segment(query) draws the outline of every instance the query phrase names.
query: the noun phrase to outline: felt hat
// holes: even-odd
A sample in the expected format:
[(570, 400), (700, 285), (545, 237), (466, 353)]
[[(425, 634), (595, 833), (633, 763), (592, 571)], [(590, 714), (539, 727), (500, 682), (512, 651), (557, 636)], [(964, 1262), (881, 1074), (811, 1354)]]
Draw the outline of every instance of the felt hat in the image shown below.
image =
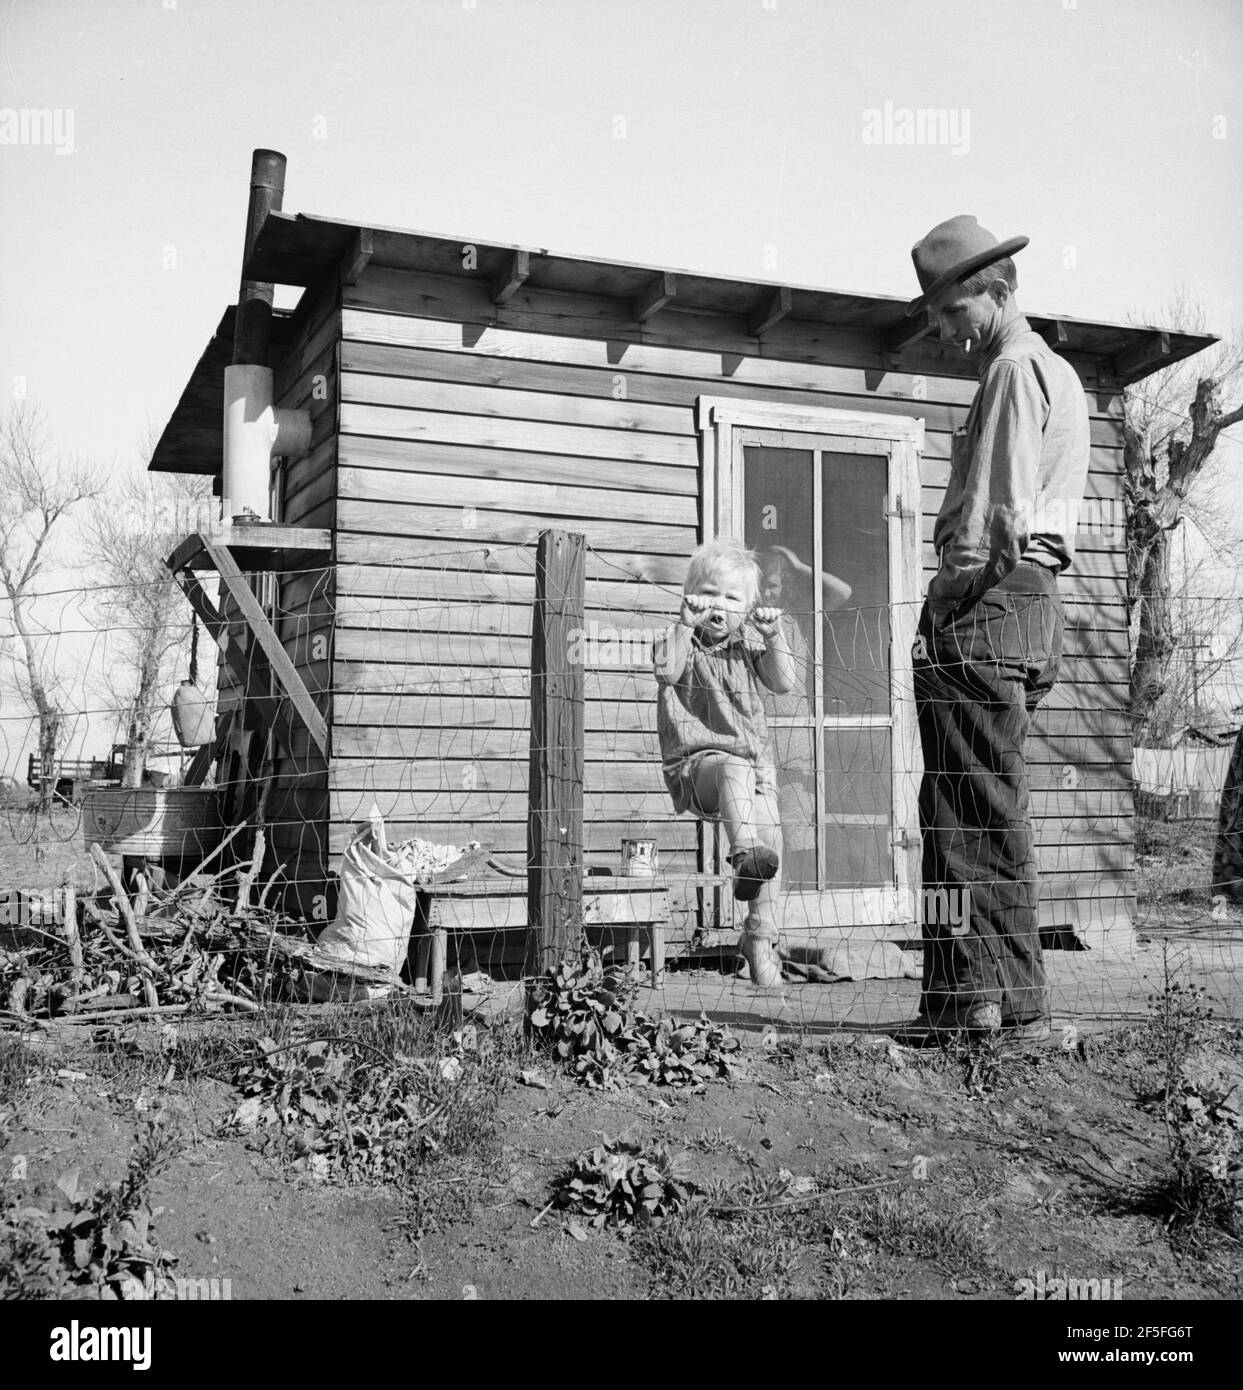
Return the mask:
[(958, 215), (936, 226), (912, 248), (912, 258), (923, 293), (907, 305), (906, 316), (911, 316), (930, 306), (949, 287), (988, 265), (1005, 258), (1028, 245), (1029, 237), (1021, 236), (1000, 242), (971, 215)]

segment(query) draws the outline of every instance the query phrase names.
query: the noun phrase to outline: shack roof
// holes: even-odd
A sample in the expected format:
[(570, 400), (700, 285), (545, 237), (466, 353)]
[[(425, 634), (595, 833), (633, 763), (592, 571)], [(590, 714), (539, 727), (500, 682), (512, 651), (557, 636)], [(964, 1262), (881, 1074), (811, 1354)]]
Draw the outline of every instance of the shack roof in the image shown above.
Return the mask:
[[(741, 334), (755, 339), (754, 352), (762, 352), (760, 335), (779, 320), (847, 331), (873, 346), (877, 371), (898, 370), (895, 359), (927, 332), (924, 318), (906, 318), (906, 298), (856, 294), (761, 280), (743, 280), (571, 255), (468, 238), (356, 224), (310, 215), (272, 212), (264, 222), (242, 276), (250, 280), (310, 288), (338, 274), (349, 284), (368, 266), (485, 281), (498, 312), (515, 292), (577, 294), (617, 302), (617, 316), (600, 330), (612, 339), (643, 341), (644, 324), (664, 308), (718, 315), (736, 325), (731, 342)], [(1095, 360), (1101, 389), (1120, 389), (1217, 342), (1211, 335), (1027, 313), (1030, 324), (1061, 353)], [(215, 474), (221, 466), (224, 369), (231, 361), (234, 308), (229, 307), (207, 345), (153, 454), (151, 470)], [(935, 350), (935, 375), (974, 378), (976, 363), (926, 342), (919, 344), (923, 358)], [(293, 341), (300, 327), (298, 310), (273, 315), (272, 342), (276, 348)], [(466, 269), (465, 247), (473, 248), (473, 265)]]

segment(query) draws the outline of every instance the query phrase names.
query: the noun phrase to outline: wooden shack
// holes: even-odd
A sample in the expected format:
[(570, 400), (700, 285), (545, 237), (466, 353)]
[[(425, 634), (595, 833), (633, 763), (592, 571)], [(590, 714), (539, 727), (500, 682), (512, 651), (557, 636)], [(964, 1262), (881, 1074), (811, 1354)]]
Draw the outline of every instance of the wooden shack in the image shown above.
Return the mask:
[[(247, 656), (265, 662), (266, 724), (283, 724), (267, 764), (249, 763), (265, 784), (270, 843), (308, 915), (324, 915), (326, 888), (354, 826), (377, 802), (394, 836), (483, 845), (521, 859), (526, 843), (530, 641), (536, 538), (550, 525), (583, 533), (587, 547), (585, 848), (588, 864), (615, 865), (623, 837), (655, 838), (667, 875), (709, 867), (713, 846), (691, 819), (673, 817), (661, 779), (648, 637), (674, 615), (687, 558), (701, 539), (729, 533), (786, 558), (784, 605), (797, 617), (812, 677), (804, 699), (772, 713), (791, 783), (787, 854), (789, 919), (807, 926), (911, 934), (918, 915), (917, 750), (909, 656), (922, 591), (936, 564), (929, 537), (948, 475), (950, 440), (975, 391), (974, 366), (904, 315), (905, 300), (651, 268), (272, 210), (256, 231), (243, 278), (303, 288), (296, 308), (273, 319), (270, 356), (278, 405), (310, 409), (311, 452), (272, 466), (271, 524), (188, 538), (178, 557), (187, 570), (232, 567), (258, 599), (218, 610), (235, 656), (221, 665), (221, 712), (238, 707)], [(1146, 374), (1203, 348), (1204, 336), (1027, 314), (1032, 325), (1080, 374), (1091, 417), (1091, 470), (1074, 569), (1061, 580), (1068, 626), (1062, 679), (1036, 719), (1029, 754), (1042, 877), (1042, 927), (1095, 943), (1127, 940), (1135, 894), (1121, 390)], [(153, 470), (220, 474), (222, 386), (235, 310), (227, 308), (153, 454)], [(813, 574), (826, 569), (852, 586), (848, 607), (829, 614)], [(214, 752), (246, 760), (236, 726)], [(900, 297), (913, 287), (900, 263), (892, 274)], [(271, 635), (260, 642), (254, 611), (266, 613)]]

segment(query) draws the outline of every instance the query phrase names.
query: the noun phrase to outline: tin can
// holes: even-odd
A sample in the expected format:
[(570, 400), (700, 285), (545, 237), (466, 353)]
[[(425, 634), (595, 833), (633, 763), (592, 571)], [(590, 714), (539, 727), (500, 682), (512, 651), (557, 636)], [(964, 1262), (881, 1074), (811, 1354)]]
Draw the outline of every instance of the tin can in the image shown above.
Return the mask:
[(651, 839), (622, 839), (622, 876), (641, 877), (652, 877), (656, 874), (658, 865), (658, 851), (656, 841)]

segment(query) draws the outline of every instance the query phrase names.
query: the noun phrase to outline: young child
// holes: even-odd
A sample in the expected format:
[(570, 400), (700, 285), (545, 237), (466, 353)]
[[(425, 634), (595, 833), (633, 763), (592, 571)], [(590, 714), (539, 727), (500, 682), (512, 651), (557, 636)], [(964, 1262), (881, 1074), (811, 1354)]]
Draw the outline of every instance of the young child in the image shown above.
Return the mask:
[(700, 547), (690, 559), (679, 620), (656, 646), (655, 672), (658, 685), (658, 721), (664, 777), (676, 810), (722, 823), (728, 840), (736, 898), (749, 904), (739, 947), (759, 988), (780, 988), (781, 974), (777, 950), (782, 840), (771, 746), (759, 686), (781, 695), (795, 688), (796, 675), (778, 607), (758, 606), (761, 576), (755, 555), (737, 541), (721, 540)]

